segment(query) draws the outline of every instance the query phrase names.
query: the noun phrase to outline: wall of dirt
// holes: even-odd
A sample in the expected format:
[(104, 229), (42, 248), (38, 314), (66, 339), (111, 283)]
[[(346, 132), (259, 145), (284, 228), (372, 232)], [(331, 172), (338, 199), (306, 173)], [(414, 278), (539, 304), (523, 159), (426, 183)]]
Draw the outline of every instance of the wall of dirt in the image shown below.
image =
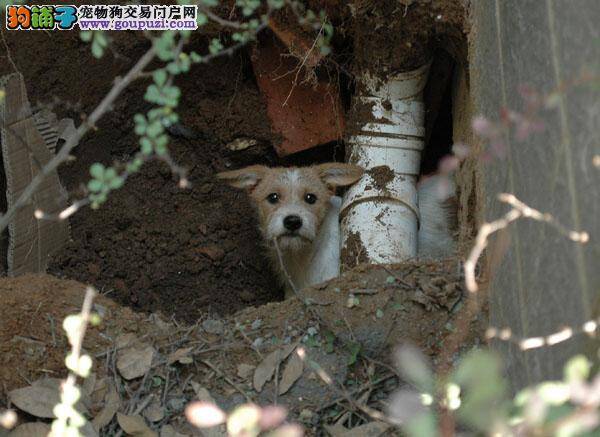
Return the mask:
[(455, 180), (457, 187), (459, 208), (458, 209), (458, 240), (459, 252), (463, 257), (467, 256), (479, 225), (482, 221), (484, 197), (480, 156), (480, 145), (475, 139), (471, 125), (474, 115), (473, 104), (469, 88), (469, 79), (468, 72), (459, 64), (455, 71), (452, 83), (453, 94), (452, 99), (453, 131), (453, 140), (455, 144), (467, 145), (470, 149), (470, 154), (461, 164), (455, 175)]

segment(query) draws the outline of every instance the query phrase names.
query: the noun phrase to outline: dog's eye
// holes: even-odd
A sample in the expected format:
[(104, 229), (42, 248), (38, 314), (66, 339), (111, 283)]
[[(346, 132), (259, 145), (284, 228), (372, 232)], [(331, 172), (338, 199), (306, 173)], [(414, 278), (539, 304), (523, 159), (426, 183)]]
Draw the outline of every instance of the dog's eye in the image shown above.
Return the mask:
[(305, 202), (309, 204), (314, 204), (317, 200), (317, 196), (311, 193), (307, 193), (304, 198)]
[(266, 198), (268, 202), (272, 204), (276, 204), (279, 200), (279, 195), (276, 193), (271, 193)]

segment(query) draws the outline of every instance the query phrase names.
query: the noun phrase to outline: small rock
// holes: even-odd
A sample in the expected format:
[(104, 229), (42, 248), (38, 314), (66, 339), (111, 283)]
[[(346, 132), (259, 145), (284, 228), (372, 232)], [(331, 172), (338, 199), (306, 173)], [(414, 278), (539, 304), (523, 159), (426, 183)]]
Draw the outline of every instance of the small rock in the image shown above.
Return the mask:
[(206, 320), (202, 322), (202, 327), (207, 333), (214, 334), (219, 335), (217, 334), (222, 334), (224, 330), (224, 325), (222, 321), (218, 320), (210, 319)]
[(218, 246), (214, 245), (209, 245), (211, 246), (206, 246), (200, 247), (196, 249), (197, 252), (208, 257), (213, 261), (218, 261), (222, 259), (225, 255), (225, 251)]
[(242, 363), (238, 365), (237, 370), (237, 374), (240, 378), (245, 379), (247, 379), (251, 377), (254, 371), (255, 368), (256, 367), (248, 364)]
[(262, 321), (261, 319), (257, 319), (252, 323), (251, 327), (254, 331), (255, 330), (259, 329), (262, 325)]
[(90, 274), (96, 276), (100, 274), (101, 270), (100, 266), (98, 264), (90, 263), (92, 264), (88, 264), (88, 270)]
[(204, 184), (199, 187), (199, 192), (203, 194), (209, 194), (213, 189), (213, 185), (208, 183)]
[(183, 411), (188, 401), (184, 398), (173, 398), (168, 401), (167, 402), (167, 407), (172, 411), (178, 412)]
[(257, 141), (254, 139), (241, 137), (234, 140), (227, 144), (227, 148), (232, 151), (239, 151), (244, 150), (256, 145)]
[(310, 423), (311, 422), (314, 415), (315, 414), (311, 411), (307, 409), (303, 409), (300, 413), (299, 416), (299, 420), (302, 422), (306, 423)]

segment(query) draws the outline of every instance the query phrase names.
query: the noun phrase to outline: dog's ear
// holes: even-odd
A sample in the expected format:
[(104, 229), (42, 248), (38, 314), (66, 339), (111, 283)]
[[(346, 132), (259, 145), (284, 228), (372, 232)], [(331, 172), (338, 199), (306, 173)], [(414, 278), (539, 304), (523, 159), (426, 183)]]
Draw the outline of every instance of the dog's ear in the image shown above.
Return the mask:
[(361, 167), (356, 165), (343, 163), (327, 163), (315, 166), (315, 168), (323, 182), (329, 185), (336, 186), (345, 186), (350, 185), (359, 180), (364, 173), (364, 169)]
[(268, 169), (269, 168), (261, 165), (254, 165), (242, 169), (218, 173), (216, 176), (230, 185), (237, 188), (250, 189), (254, 188), (263, 178)]

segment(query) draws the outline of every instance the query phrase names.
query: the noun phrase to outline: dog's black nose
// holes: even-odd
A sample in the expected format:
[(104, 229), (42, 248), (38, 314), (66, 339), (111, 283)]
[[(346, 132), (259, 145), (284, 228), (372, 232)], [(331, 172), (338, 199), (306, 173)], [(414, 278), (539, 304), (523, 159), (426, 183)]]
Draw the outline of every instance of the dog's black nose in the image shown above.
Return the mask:
[(302, 220), (299, 216), (295, 215), (290, 215), (285, 217), (283, 221), (284, 227), (290, 231), (294, 231), (298, 229), (302, 226)]

